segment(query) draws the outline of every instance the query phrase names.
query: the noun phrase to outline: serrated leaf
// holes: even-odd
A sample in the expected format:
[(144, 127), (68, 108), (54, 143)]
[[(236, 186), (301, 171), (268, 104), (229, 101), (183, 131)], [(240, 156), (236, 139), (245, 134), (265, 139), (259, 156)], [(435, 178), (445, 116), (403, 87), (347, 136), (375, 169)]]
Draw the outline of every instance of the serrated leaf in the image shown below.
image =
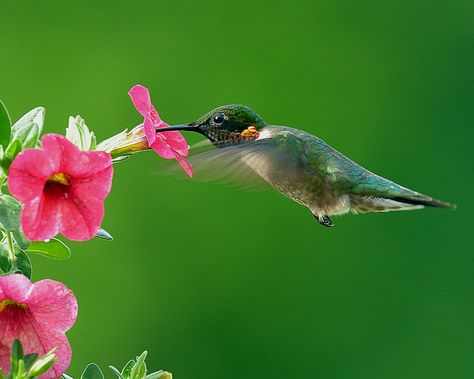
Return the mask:
[[(12, 128), (12, 132), (13, 138), (18, 138), (25, 147), (24, 142), (33, 124), (35, 124), (37, 129), (37, 137), (41, 134), (43, 128), (45, 113), (45, 109), (42, 107), (37, 107), (27, 113), (23, 116), (14, 124)], [(28, 146), (29, 147), (33, 147), (36, 145)]]
[(0, 146), (2, 146), (6, 148), (10, 141), (11, 137), (11, 120), (7, 110), (3, 102), (0, 99)]
[(21, 206), (19, 202), (13, 197), (9, 195), (4, 194), (0, 194), (0, 224), (2, 224), (4, 228), (10, 231), (14, 231), (19, 230), (20, 226), (20, 216)]
[(97, 231), (96, 237), (99, 238), (107, 240), (113, 240), (113, 238), (111, 234), (107, 231), (105, 229), (99, 228), (98, 233)]
[(98, 365), (94, 363), (90, 363), (85, 369), (81, 375), (81, 379), (104, 379), (104, 376), (101, 370)]
[(70, 258), (71, 254), (70, 249), (61, 240), (54, 238), (46, 242), (32, 242), (27, 249), (26, 252), (31, 253), (35, 253), (51, 258), (59, 260), (64, 260)]
[(31, 242), (26, 238), (21, 230), (21, 228), (20, 228), (17, 230), (12, 232), (13, 237), (15, 241), (21, 249), (26, 250), (29, 246)]
[(66, 130), (66, 138), (77, 146), (80, 150), (94, 150), (96, 147), (96, 138), (93, 132), (89, 130), (89, 129), (85, 123), (85, 121), (79, 116), (74, 117), (69, 117), (69, 122), (68, 126)]
[(19, 247), (15, 246), (14, 251), (15, 249), (16, 262), (19, 273), (20, 272), (24, 275), (30, 279), (31, 279), (32, 275), (32, 267), (31, 262), (27, 254), (22, 250)]

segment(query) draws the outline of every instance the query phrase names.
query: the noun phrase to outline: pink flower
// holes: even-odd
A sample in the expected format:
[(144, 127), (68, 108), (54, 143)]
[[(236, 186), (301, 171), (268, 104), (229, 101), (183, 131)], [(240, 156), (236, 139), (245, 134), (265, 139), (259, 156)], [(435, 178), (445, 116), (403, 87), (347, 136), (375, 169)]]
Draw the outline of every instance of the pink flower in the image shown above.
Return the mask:
[(24, 204), (21, 214), (21, 224), (24, 234), (29, 240), (36, 241), (50, 239), (60, 232), (69, 239), (78, 241), (87, 240), (95, 236), (101, 224), (104, 214), (104, 200), (110, 191), (113, 173), (112, 163), (110, 155), (102, 151), (82, 151), (63, 136), (55, 134), (47, 134), (42, 139), (42, 149), (26, 149), (17, 156), (11, 165), (9, 171), (8, 188), (13, 195)]
[(32, 284), (28, 278), (19, 274), (0, 277), (0, 368), (5, 372), (10, 371), (10, 363), (11, 347), (14, 340), (19, 339), (23, 346), (25, 354), (37, 353), (42, 355), (55, 348), (56, 362), (50, 370), (41, 379), (50, 379), (60, 377), (69, 366), (71, 359), (71, 348), (64, 333), (72, 327), (76, 319), (78, 308), (76, 299), (72, 292), (62, 283), (48, 279)]
[(176, 131), (172, 131), (157, 133), (154, 129), (169, 126), (160, 117), (158, 113), (152, 104), (149, 92), (147, 88), (141, 85), (136, 85), (128, 92), (136, 109), (144, 118), (143, 128), (150, 148), (156, 151), (162, 157), (166, 159), (170, 159), (174, 158), (178, 161), (189, 176), (192, 177), (193, 175), (192, 167), (186, 158), (189, 151), (189, 147), (181, 133)]

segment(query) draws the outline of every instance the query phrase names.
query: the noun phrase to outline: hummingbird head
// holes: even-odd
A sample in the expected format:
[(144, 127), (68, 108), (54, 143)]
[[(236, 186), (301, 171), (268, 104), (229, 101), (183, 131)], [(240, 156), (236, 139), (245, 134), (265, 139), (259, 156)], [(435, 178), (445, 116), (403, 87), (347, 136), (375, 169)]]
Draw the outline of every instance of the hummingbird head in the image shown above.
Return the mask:
[(157, 128), (156, 131), (161, 132), (175, 130), (185, 130), (197, 132), (204, 135), (215, 145), (220, 147), (238, 144), (254, 140), (259, 137), (259, 131), (266, 126), (265, 122), (251, 108), (241, 105), (225, 105), (214, 109), (191, 123), (171, 126), (163, 128)]

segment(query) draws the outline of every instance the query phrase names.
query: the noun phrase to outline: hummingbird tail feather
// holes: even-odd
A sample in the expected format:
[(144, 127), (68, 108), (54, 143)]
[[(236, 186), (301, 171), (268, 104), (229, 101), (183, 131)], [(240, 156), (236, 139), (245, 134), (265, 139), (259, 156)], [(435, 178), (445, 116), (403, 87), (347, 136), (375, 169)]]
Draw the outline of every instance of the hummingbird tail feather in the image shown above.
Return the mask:
[(448, 209), (452, 209), (452, 210), (456, 209), (456, 205), (451, 203), (432, 198), (427, 196), (423, 197), (414, 197), (403, 196), (399, 197), (396, 197), (392, 199), (398, 201), (408, 204), (420, 205)]
[(356, 213), (375, 212), (383, 212), (401, 210), (411, 210), (423, 208), (425, 206), (449, 209), (455, 209), (456, 205), (423, 195), (413, 191), (407, 190), (406, 193), (392, 193), (388, 192), (372, 195), (365, 196), (355, 195), (351, 195), (351, 210)]
[(416, 204), (409, 204), (399, 201), (392, 199), (383, 198), (374, 196), (364, 196), (352, 195), (350, 198), (350, 208), (353, 213), (383, 212), (409, 210), (419, 209), (424, 207), (424, 205)]

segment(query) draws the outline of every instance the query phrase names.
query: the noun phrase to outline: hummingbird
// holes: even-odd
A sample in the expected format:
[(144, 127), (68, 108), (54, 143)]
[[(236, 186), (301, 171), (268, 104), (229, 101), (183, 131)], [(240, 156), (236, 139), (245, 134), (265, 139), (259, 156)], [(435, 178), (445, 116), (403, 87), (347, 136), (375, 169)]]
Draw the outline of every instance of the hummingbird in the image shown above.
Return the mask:
[(193, 155), (191, 161), (198, 171), (200, 167), (208, 170), (215, 177), (222, 179), (241, 180), (256, 188), (262, 185), (270, 186), (292, 200), (308, 208), (319, 224), (329, 228), (334, 225), (330, 217), (349, 213), (386, 212), (390, 211), (419, 209), (426, 206), (453, 209), (455, 205), (411, 190), (373, 173), (364, 168), (330, 146), (323, 140), (307, 132), (294, 128), (267, 124), (255, 111), (246, 106), (233, 104), (218, 107), (191, 123), (175, 125), (156, 129), (157, 132), (176, 131), (189, 131), (196, 132), (206, 137), (212, 150), (206, 149)]

